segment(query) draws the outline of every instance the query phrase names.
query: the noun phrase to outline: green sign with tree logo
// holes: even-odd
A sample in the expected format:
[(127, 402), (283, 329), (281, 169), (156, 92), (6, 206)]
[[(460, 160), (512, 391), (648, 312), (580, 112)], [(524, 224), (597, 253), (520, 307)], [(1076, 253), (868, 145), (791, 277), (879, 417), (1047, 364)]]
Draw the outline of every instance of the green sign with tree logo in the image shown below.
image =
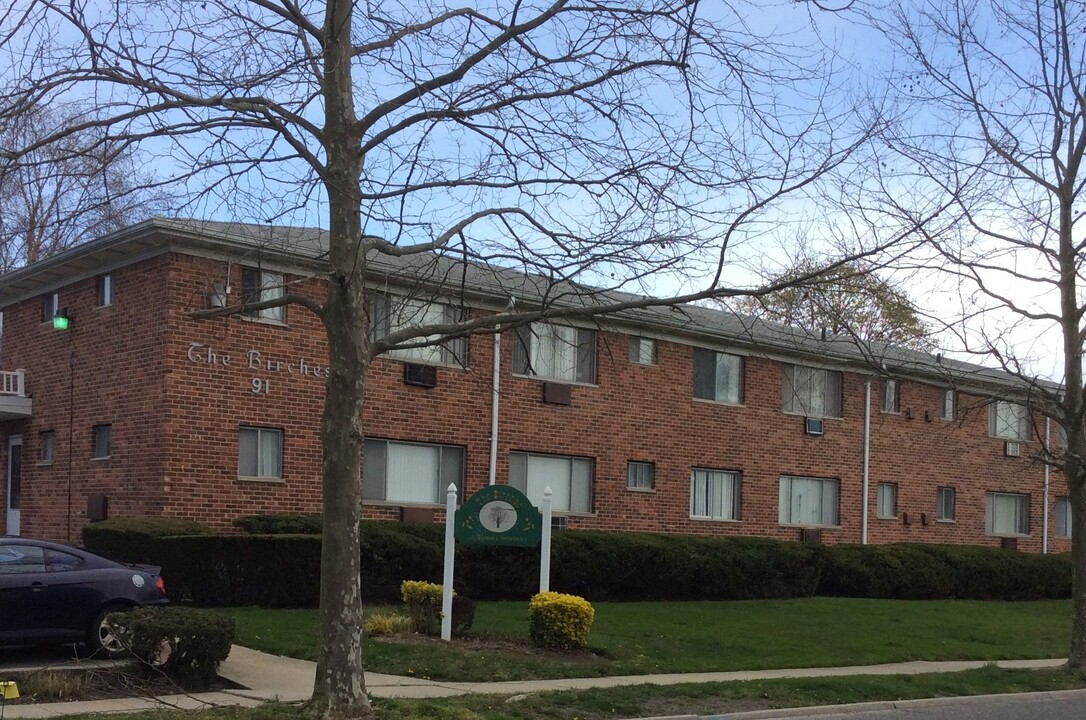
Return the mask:
[(541, 543), (542, 515), (520, 491), (508, 485), (496, 485), (486, 486), (478, 491), (455, 512), (455, 540), (470, 545), (492, 545), (534, 547)]

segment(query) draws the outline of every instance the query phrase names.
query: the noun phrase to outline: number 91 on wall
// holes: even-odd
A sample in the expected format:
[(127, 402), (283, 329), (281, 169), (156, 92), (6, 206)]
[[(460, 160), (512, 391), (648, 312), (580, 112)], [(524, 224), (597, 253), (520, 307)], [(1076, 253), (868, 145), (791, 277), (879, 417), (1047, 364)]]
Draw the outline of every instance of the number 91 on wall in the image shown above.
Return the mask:
[(251, 392), (254, 394), (270, 395), (270, 380), (255, 377), (251, 379)]

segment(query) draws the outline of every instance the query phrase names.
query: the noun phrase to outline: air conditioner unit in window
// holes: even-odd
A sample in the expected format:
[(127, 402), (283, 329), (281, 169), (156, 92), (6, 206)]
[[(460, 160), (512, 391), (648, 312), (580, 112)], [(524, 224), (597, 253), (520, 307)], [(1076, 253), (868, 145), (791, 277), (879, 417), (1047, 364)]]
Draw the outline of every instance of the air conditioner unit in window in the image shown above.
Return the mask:
[(806, 434), (814, 436), (819, 436), (823, 435), (824, 426), (823, 423), (823, 419), (807, 417), (805, 419), (805, 430)]
[(404, 364), (404, 383), (408, 385), (412, 385), (429, 388), (437, 387), (437, 372), (435, 367), (411, 363)]
[(1005, 444), (1005, 455), (1008, 457), (1019, 457), (1021, 452), (1020, 442), (1008, 441)]
[(809, 544), (822, 544), (822, 531), (818, 529), (800, 529), (800, 541)]

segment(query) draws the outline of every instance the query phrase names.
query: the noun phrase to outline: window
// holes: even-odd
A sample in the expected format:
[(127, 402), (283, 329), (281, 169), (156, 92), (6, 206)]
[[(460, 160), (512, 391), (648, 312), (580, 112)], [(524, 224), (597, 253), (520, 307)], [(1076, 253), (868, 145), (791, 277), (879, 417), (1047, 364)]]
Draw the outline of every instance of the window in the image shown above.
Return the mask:
[(989, 436), (1015, 441), (1025, 441), (1029, 439), (1030, 429), (1030, 420), (1028, 410), (1025, 406), (1007, 401), (992, 401), (989, 405)]
[(376, 500), (409, 504), (442, 504), (446, 501), (448, 484), (454, 484), (462, 497), (465, 459), (465, 449), (459, 446), (402, 442), (369, 438), (365, 440), (364, 454), (363, 497), (368, 500)]
[(52, 464), (54, 460), (55, 450), (55, 431), (47, 431), (39, 433), (39, 464)]
[(596, 344), (595, 331), (546, 323), (534, 323), (515, 330), (513, 348), (513, 370), (515, 374), (533, 376), (543, 379), (567, 382), (596, 383)]
[(654, 464), (649, 462), (628, 461), (628, 471), (627, 488), (633, 490), (652, 490), (654, 487)]
[(59, 572), (75, 570), (79, 569), (84, 563), (83, 559), (77, 556), (67, 553), (47, 548), (44, 552), (44, 558), (47, 572)]
[(102, 425), (98, 425), (93, 428), (93, 440), (94, 446), (92, 459), (105, 459), (111, 457), (112, 453), (112, 449), (111, 434), (112, 426), (107, 423)]
[(838, 499), (839, 481), (834, 479), (782, 476), (780, 480), (779, 501), (779, 522), (783, 525), (803, 525), (836, 526), (838, 521)]
[(631, 336), (629, 348), (629, 361), (636, 364), (649, 365), (655, 364), (655, 358), (656, 344), (654, 339), (642, 337)]
[(740, 492), (741, 482), (739, 473), (726, 471), (703, 469), (694, 469), (691, 476), (690, 517), (695, 518), (705, 518), (719, 520), (731, 520), (738, 521), (740, 517)]
[[(419, 326), (456, 323), (460, 318), (460, 312), (454, 307), (438, 303), (385, 295), (374, 295), (370, 302), (370, 336), (372, 340), (382, 339), (392, 332)], [(388, 351), (386, 357), (426, 364), (441, 363), (467, 365), (467, 338), (458, 338), (439, 344), (414, 348), (399, 348)], [(410, 342), (424, 342), (437, 340), (436, 336), (424, 336), (416, 338)]]
[(1071, 506), (1068, 497), (1057, 497), (1055, 504), (1055, 534), (1057, 537), (1070, 538), (1072, 525), (1071, 518)]
[(41, 573), (45, 572), (45, 560), (43, 548), (36, 546), (8, 545), (0, 548), (0, 574), (18, 574)]
[(743, 399), (743, 362), (742, 357), (695, 347), (693, 355), (694, 376), (693, 381), (695, 398), (725, 402), (740, 403)]
[(939, 410), (941, 418), (947, 420), (954, 420), (956, 415), (956, 391), (952, 388), (944, 388), (941, 393), (940, 398), (940, 406)]
[(52, 321), (60, 312), (60, 302), (59, 293), (48, 293), (42, 296), (42, 315), (41, 320), (43, 323)]
[(877, 490), (877, 516), (880, 518), (897, 518), (897, 513), (896, 497), (897, 495), (897, 485), (892, 483), (879, 483)]
[(283, 435), (282, 430), (251, 427), (240, 427), (239, 434), (238, 473), (241, 477), (278, 479), (282, 477)]
[(1024, 494), (1000, 493), (986, 493), (986, 532), (990, 535), (1025, 535), (1029, 533), (1029, 496)]
[(512, 452), (510, 456), (509, 485), (522, 491), (537, 508), (542, 502), (544, 489), (549, 485), (552, 491), (552, 510), (587, 513), (592, 512), (593, 500), (593, 460), (589, 458)]
[(885, 413), (895, 413), (899, 412), (900, 402), (900, 388), (898, 379), (883, 379), (880, 396), (881, 398), (881, 411)]
[(841, 372), (788, 364), (783, 364), (782, 404), (785, 412), (799, 414), (809, 417), (842, 417), (842, 399), (841, 395), (842, 377)]
[(98, 276), (97, 281), (97, 302), (98, 306), (110, 306), (114, 304), (114, 277), (113, 273), (109, 273)]
[[(254, 303), (274, 300), (283, 297), (285, 293), (284, 276), (280, 273), (251, 268), (242, 267), (242, 304)], [(250, 317), (283, 322), (285, 318), (285, 306), (255, 310), (245, 310), (244, 314)]]
[(943, 521), (951, 521), (955, 519), (955, 489), (952, 487), (941, 487), (937, 489), (937, 502), (936, 519)]

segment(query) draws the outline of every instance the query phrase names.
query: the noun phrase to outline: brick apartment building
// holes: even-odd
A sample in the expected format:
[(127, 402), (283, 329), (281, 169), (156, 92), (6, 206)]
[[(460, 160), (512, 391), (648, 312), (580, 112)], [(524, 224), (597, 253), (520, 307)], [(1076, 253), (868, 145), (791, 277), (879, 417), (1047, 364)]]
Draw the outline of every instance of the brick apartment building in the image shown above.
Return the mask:
[[(856, 542), (947, 542), (1067, 551), (1070, 522), (1065, 481), (1035, 461), (1047, 428), (1026, 413), (1020, 387), (999, 372), (916, 352), (886, 349), (875, 358), (852, 343), (699, 307), (639, 311), (593, 323), (543, 324), (500, 333), (499, 394), (493, 392), (495, 337), (484, 334), (437, 347), (397, 351), (372, 366), (366, 399), (365, 516), (390, 519), (439, 517), (449, 481), (469, 495), (490, 481), (515, 484), (536, 500), (545, 484), (553, 487), (558, 522), (572, 529), (625, 530)], [(321, 323), (302, 306), (208, 319), (194, 319), (190, 312), (282, 286), (321, 299), (321, 237), (319, 231), (156, 219), (98, 239), (1, 277), (0, 432), (7, 478), (1, 483), (6, 533), (78, 540), (80, 527), (102, 517), (153, 515), (192, 518), (226, 530), (235, 517), (261, 513), (304, 514), (320, 511), (320, 423), (326, 354)], [(374, 276), (384, 291), (374, 301), (375, 333), (405, 321), (407, 310), (432, 320), (449, 307), (400, 298), (396, 267)], [(531, 279), (507, 274), (498, 282), (477, 272), (468, 276), (472, 313), (499, 311), (512, 295), (531, 302)], [(497, 399), (496, 464), (491, 468), (492, 409)], [(57, 313), (71, 319), (66, 331), (53, 327)], [(435, 270), (426, 284), (440, 286), (442, 275)]]

